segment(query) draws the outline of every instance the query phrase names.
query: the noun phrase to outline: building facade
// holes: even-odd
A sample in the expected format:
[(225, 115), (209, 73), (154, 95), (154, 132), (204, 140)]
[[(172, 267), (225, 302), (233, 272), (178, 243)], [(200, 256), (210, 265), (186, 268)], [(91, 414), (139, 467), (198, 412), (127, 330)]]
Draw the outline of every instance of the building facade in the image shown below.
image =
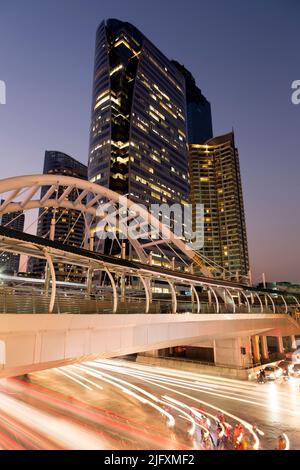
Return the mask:
[(94, 78), (88, 171), (89, 180), (107, 187), (129, 197), (136, 202), (145, 205), (166, 203), (170, 205), (174, 203), (187, 204), (189, 192), (185, 81), (183, 76), (174, 65), (136, 28), (132, 24), (113, 19), (109, 19), (98, 27), (96, 38)]
[[(83, 215), (74, 210), (66, 209), (50, 209), (46, 211), (40, 209), (37, 230), (37, 236), (50, 238), (51, 219), (55, 218), (55, 227), (54, 240), (74, 246), (82, 246), (84, 241), (85, 229), (85, 223)], [(45, 151), (43, 174), (54, 174), (68, 176), (87, 180), (87, 166), (76, 160), (67, 154), (57, 151)], [(82, 274), (81, 269), (62, 264), (55, 266), (58, 280), (64, 280), (67, 278), (74, 279), (81, 278)], [(45, 264), (44, 260), (31, 260), (28, 269), (30, 268), (34, 274), (44, 275), (45, 268)], [(68, 196), (71, 201), (76, 199), (79, 196), (75, 188)], [(42, 198), (49, 188), (43, 187), (41, 193)], [(50, 197), (59, 197), (61, 193), (54, 194)]]
[(213, 132), (211, 108), (210, 102), (206, 98), (198, 87), (192, 74), (184, 66), (173, 60), (172, 62), (184, 77), (185, 81), (186, 97), (187, 117), (188, 139), (189, 144), (204, 144), (205, 142), (213, 137)]
[(196, 211), (196, 203), (204, 204), (204, 246), (200, 252), (216, 264), (235, 275), (247, 275), (249, 268), (248, 248), (242, 190), (238, 151), (235, 145), (234, 132), (213, 138), (204, 145), (193, 144), (189, 146), (189, 161), (191, 185), (191, 201), (193, 205), (193, 218), (194, 230), (197, 230)]
[[(18, 273), (19, 269), (20, 259), (20, 255), (15, 255), (9, 252), (2, 252), (0, 255), (0, 272), (7, 274), (13, 275)], [(23, 232), (24, 230), (25, 216), (22, 210), (17, 212), (13, 212), (2, 215), (0, 222), (2, 225), (15, 230)], [(1, 201), (1, 205), (2, 203), (5, 201)]]

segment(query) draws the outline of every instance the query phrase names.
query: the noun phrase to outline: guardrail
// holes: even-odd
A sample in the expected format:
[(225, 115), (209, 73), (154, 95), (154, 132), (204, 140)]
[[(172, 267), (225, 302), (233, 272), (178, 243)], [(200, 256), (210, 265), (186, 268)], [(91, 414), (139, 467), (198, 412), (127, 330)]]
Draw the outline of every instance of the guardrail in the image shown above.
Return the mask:
[[(42, 314), (49, 313), (50, 294), (43, 286), (0, 286), (0, 313), (18, 313), (22, 314), (31, 313)], [(112, 290), (109, 288), (98, 289), (98, 293), (89, 295), (84, 291), (58, 290), (56, 295), (53, 313), (62, 314), (62, 313), (81, 314), (105, 314), (112, 313), (113, 299)], [(146, 300), (141, 291), (127, 295), (123, 297), (119, 289), (118, 294), (119, 299), (117, 313), (129, 313), (136, 314), (145, 312)], [(149, 313), (153, 314), (158, 313), (163, 313), (168, 314), (172, 313), (172, 303), (171, 299), (163, 298), (158, 299), (154, 297), (150, 303)], [(177, 313), (196, 313), (196, 305), (191, 301), (177, 299)], [(217, 313), (216, 305), (201, 301), (201, 313), (206, 314)], [(232, 306), (220, 303), (219, 308), (219, 313), (224, 314), (233, 314)], [(291, 307), (289, 312), (292, 317), (298, 320), (300, 319), (300, 313), (294, 312), (295, 308)], [(243, 304), (238, 307), (237, 313), (249, 313), (246, 305)], [(260, 306), (252, 305), (250, 313), (261, 313)], [(274, 313), (270, 307), (264, 306), (264, 313)], [(276, 306), (277, 313), (285, 313), (283, 307)]]

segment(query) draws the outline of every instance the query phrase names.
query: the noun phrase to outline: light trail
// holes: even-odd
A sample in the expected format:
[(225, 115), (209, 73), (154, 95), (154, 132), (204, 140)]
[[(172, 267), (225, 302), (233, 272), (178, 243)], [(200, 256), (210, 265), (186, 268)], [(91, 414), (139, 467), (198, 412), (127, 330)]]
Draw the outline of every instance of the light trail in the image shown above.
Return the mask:
[[(192, 391), (199, 391), (210, 395), (233, 400), (238, 401), (263, 408), (269, 409), (269, 400), (265, 400), (265, 402), (255, 400), (247, 398), (241, 398), (239, 392), (232, 391), (231, 394), (210, 391), (210, 387), (206, 385), (193, 387), (194, 383), (191, 386), (190, 382), (185, 382), (179, 379), (174, 379), (170, 377), (171, 373), (168, 371), (167, 377), (162, 376), (155, 371), (155, 373), (150, 373), (143, 370), (135, 370), (133, 374), (130, 369), (134, 369), (131, 364), (126, 368), (120, 364), (119, 368), (114, 365), (112, 367), (106, 360), (103, 365), (100, 361), (95, 361), (97, 364), (97, 366), (92, 362), (89, 363), (94, 367), (103, 368), (108, 368), (117, 372), (125, 374), (125, 370), (127, 370), (127, 375), (132, 375), (136, 377), (148, 377), (152, 376), (154, 381), (160, 381), (171, 384), (174, 386), (177, 384), (179, 386), (183, 384), (187, 388)], [(281, 394), (281, 396), (290, 396), (285, 393), (276, 391), (277, 395)], [(300, 410), (293, 410), (293, 415), (296, 414), (300, 416)], [(288, 412), (289, 410), (285, 408), (281, 404), (281, 411)], [(260, 389), (257, 385), (251, 384), (257, 387), (256, 395)], [(249, 398), (253, 398), (250, 394)], [(124, 372), (120, 371), (124, 369)], [(271, 386), (275, 384), (269, 384)], [(209, 377), (207, 380), (210, 381)], [(220, 387), (218, 385), (218, 390)], [(215, 378), (212, 379), (216, 380)]]
[[(77, 382), (81, 383), (82, 379), (84, 381), (90, 384), (94, 387), (100, 390), (103, 390), (103, 387), (95, 382), (90, 380), (83, 376), (76, 373), (77, 372), (71, 371), (69, 369), (68, 374), (67, 373), (63, 374), (65, 375), (70, 377), (69, 378), (73, 378), (69, 376), (75, 375), (73, 376), (77, 377), (81, 379), (81, 381), (79, 379)], [(63, 368), (59, 369), (53, 369), (58, 371), (56, 372), (61, 372), (63, 373), (61, 369), (65, 369), (66, 368)], [(88, 387), (89, 389), (91, 388), (89, 387)], [(83, 383), (82, 385), (84, 385)]]
[[(147, 392), (140, 387), (138, 387), (129, 382), (119, 379), (104, 373), (100, 374), (91, 370), (86, 366), (80, 366), (72, 365), (72, 367), (83, 370), (87, 373), (103, 380), (104, 378), (109, 379), (111, 384), (115, 386), (115, 382), (118, 382), (124, 385), (121, 387), (125, 393), (133, 395), (137, 399), (145, 404), (147, 404), (161, 413), (167, 417), (169, 426), (173, 427), (175, 424), (175, 419), (171, 414), (167, 412), (160, 406), (155, 403), (151, 402), (151, 400), (157, 402), (161, 401), (154, 395)], [(131, 391), (130, 388), (133, 388), (141, 393), (146, 396), (150, 398), (150, 400), (142, 397)]]
[[(251, 424), (235, 415), (232, 414), (221, 408), (215, 406), (209, 403), (205, 402), (185, 393), (179, 391), (161, 384), (164, 383), (172, 383), (172, 381), (169, 377), (169, 380), (161, 379), (157, 373), (155, 380), (142, 379), (150, 384), (158, 386), (171, 392), (179, 394), (191, 400), (196, 401), (203, 404), (208, 407), (216, 410), (222, 413), (232, 419), (238, 422), (244, 426), (252, 436), (254, 440), (253, 448), (257, 450), (259, 447), (259, 439)], [(124, 371), (122, 366), (118, 368), (115, 365), (111, 368), (122, 374), (134, 376), (134, 374), (130, 373)], [(190, 390), (196, 391), (199, 389), (188, 386), (182, 385), (178, 385), (176, 386), (184, 389), (188, 388)], [(202, 393), (208, 393), (219, 396), (223, 398), (232, 398), (221, 394), (215, 394), (208, 392), (205, 390), (201, 390)], [(96, 361), (100, 369), (101, 367), (101, 361)], [(147, 376), (147, 373), (144, 373), (144, 376)], [(104, 364), (109, 367), (108, 363)]]
[(286, 442), (286, 445), (285, 450), (290, 450), (290, 442), (288, 437), (285, 432), (284, 434), (283, 432), (283, 436)]
[(87, 449), (94, 450), (107, 448), (103, 441), (98, 438), (92, 433), (87, 430), (75, 425), (71, 425), (67, 420), (62, 418), (59, 420), (55, 419), (52, 415), (38, 410), (32, 406), (21, 402), (20, 401), (0, 393), (0, 410), (5, 413), (7, 413), (17, 421), (26, 426), (30, 423), (30, 427), (37, 432), (50, 437), (50, 439), (68, 449)]
[[(124, 416), (114, 413), (107, 409), (100, 408), (96, 405), (91, 406), (86, 403), (78, 401), (72, 397), (72, 403), (69, 402), (69, 397), (59, 394), (51, 390), (42, 388), (38, 385), (30, 383), (25, 383), (15, 379), (8, 379), (6, 384), (8, 389), (18, 393), (22, 393), (22, 396), (33, 398), (44, 406), (51, 405), (51, 413), (54, 414), (53, 406), (63, 412), (68, 411), (77, 421), (77, 417), (85, 423), (92, 422), (98, 426), (107, 428), (109, 433), (112, 432), (114, 436), (123, 433), (132, 439), (142, 439), (151, 443), (151, 448), (157, 447), (158, 443), (165, 448), (171, 448), (169, 439), (164, 439), (162, 435), (158, 440), (157, 436), (161, 430), (153, 429), (147, 431), (139, 428), (137, 423), (133, 421), (132, 424), (129, 424), (128, 416)], [(52, 369), (46, 372), (38, 373), (48, 377), (57, 372)], [(178, 442), (176, 448), (186, 449), (185, 445)], [(118, 448), (118, 443), (114, 442), (110, 448)], [(105, 440), (113, 440), (105, 433)], [(97, 432), (94, 427), (92, 432)], [(122, 390), (125, 394), (128, 390)], [(106, 416), (108, 412), (110, 417)]]
[(53, 369), (55, 370), (59, 373), (67, 377), (71, 380), (79, 384), (83, 387), (91, 391), (94, 390), (91, 387), (83, 383), (82, 381), (75, 378), (71, 375), (65, 372), (61, 369)]
[[(133, 363), (122, 360), (99, 360), (73, 364), (42, 372), (30, 374), (29, 382), (23, 382), (17, 379), (0, 380), (0, 448), (7, 449), (130, 449), (145, 448), (172, 449), (179, 448), (210, 449), (216, 446), (228, 448), (233, 445), (230, 440), (234, 429), (234, 443), (244, 438), (249, 441), (250, 448), (255, 450), (261, 447), (260, 438), (268, 439), (260, 427), (262, 422), (259, 410), (268, 410), (268, 417), (278, 422), (286, 408), (291, 415), (291, 403), (300, 404), (299, 396), (288, 394), (286, 385), (282, 392), (280, 385), (272, 383), (263, 388), (252, 383), (242, 384), (236, 380), (209, 376)], [(256, 409), (259, 414), (253, 417), (260, 425), (250, 424), (247, 418), (247, 408), (238, 405), (251, 405), (248, 415)], [(287, 449), (291, 448), (289, 438), (283, 433)], [(242, 425), (241, 431), (236, 432), (235, 423)], [(292, 415), (296, 421), (299, 412), (295, 410)], [(179, 440), (184, 439), (185, 447)]]

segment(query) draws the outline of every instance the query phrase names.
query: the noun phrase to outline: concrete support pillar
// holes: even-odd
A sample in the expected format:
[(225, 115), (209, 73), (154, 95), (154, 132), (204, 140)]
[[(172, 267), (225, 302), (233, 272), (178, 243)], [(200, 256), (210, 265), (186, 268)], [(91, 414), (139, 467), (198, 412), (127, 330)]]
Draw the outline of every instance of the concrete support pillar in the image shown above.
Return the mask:
[(256, 364), (260, 363), (260, 359), (261, 359), (260, 355), (259, 340), (259, 336), (257, 335), (253, 336), (252, 337), (252, 344), (253, 362)]
[(142, 355), (149, 357), (159, 357), (159, 350), (150, 350), (142, 353), (144, 354)]
[(296, 340), (294, 335), (291, 335), (290, 338), (291, 344), (291, 348), (293, 349), (297, 349), (297, 345)]
[(269, 358), (269, 354), (267, 340), (267, 336), (260, 336), (261, 354), (262, 358), (265, 359), (265, 360)]
[(221, 365), (235, 367), (248, 367), (252, 365), (251, 346), (250, 337), (245, 337), (241, 338), (223, 339), (218, 339), (214, 341), (214, 356), (216, 365)]
[(281, 353), (285, 352), (284, 351), (283, 345), (283, 341), (282, 336), (278, 336), (277, 339), (278, 352)]

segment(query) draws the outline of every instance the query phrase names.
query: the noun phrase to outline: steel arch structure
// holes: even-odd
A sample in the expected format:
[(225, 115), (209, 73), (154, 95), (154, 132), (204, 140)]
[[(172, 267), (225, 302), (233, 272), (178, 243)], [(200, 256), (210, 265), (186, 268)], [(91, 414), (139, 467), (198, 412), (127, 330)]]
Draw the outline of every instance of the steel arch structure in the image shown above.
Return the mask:
[[(208, 277), (213, 277), (210, 269), (206, 266), (200, 255), (193, 250), (178, 237), (174, 235), (172, 231), (144, 208), (126, 197), (98, 184), (72, 177), (61, 175), (42, 174), (38, 175), (19, 176), (0, 180), (0, 193), (7, 194), (0, 206), (0, 215), (20, 211), (35, 209), (67, 209), (75, 210), (87, 215), (100, 219), (97, 211), (100, 201), (107, 201), (112, 204), (127, 208), (133, 213), (126, 218), (127, 226), (137, 216), (143, 220), (135, 225), (149, 225), (161, 234), (162, 239), (147, 243), (147, 249), (151, 246), (155, 247), (164, 240), (187, 258), (198, 267), (203, 274)], [(129, 236), (128, 238), (142, 263), (148, 263), (148, 257), (139, 238), (133, 238)], [(78, 196), (73, 201), (68, 198), (73, 189), (78, 192)], [(49, 188), (41, 198), (40, 193), (43, 186)], [(120, 210), (116, 209), (117, 216)]]
[[(252, 290), (245, 285), (214, 278), (211, 272), (205, 265), (199, 254), (195, 252), (143, 207), (138, 205), (126, 197), (100, 185), (76, 178), (61, 175), (30, 175), (8, 178), (0, 181), (0, 193), (5, 195), (0, 205), (0, 215), (34, 209), (71, 209), (90, 216), (96, 220), (101, 218), (97, 211), (97, 207), (100, 202), (114, 205), (116, 215), (122, 206), (129, 208), (128, 223), (138, 215), (145, 224), (149, 224), (162, 234), (163, 238), (167, 243), (172, 245), (190, 260), (191, 266), (189, 273), (159, 268), (153, 266), (139, 239), (129, 239), (139, 258), (139, 263), (122, 263), (122, 258), (114, 258), (104, 260), (93, 257), (93, 251), (84, 250), (76, 254), (65, 245), (57, 248), (49, 241), (36, 237), (25, 240), (17, 234), (13, 235), (6, 233), (4, 229), (0, 230), (0, 248), (15, 253), (31, 255), (45, 259), (49, 267), (49, 273), (52, 279), (51, 293), (49, 301), (49, 312), (53, 312), (56, 298), (56, 288), (58, 284), (53, 263), (58, 261), (82, 266), (88, 270), (99, 269), (106, 273), (111, 285), (113, 302), (112, 313), (116, 313), (118, 309), (119, 297), (116, 281), (118, 277), (133, 274), (141, 281), (145, 294), (146, 305), (144, 310), (148, 314), (152, 300), (151, 282), (159, 280), (168, 284), (171, 295), (171, 305), (173, 314), (178, 312), (178, 303), (176, 287), (184, 285), (189, 287), (194, 298), (197, 313), (203, 312), (203, 302), (200, 298), (198, 289), (206, 291), (210, 305), (214, 304), (215, 313), (220, 313), (225, 306), (233, 313), (245, 309), (249, 313), (256, 310), (254, 296), (258, 301), (258, 308), (262, 314), (269, 308), (266, 299), (270, 300), (273, 314), (277, 309), (271, 293)], [(283, 295), (273, 294), (282, 299), (282, 307), (287, 314), (288, 306)], [(192, 263), (199, 267), (204, 276), (193, 274)], [(72, 200), (68, 197), (76, 189), (76, 198)], [(46, 188), (46, 192), (41, 197), (41, 188)], [(88, 276), (86, 286), (88, 292), (90, 280)], [(298, 307), (299, 301), (294, 297)], [(90, 240), (94, 240), (89, 232)], [(155, 246), (155, 241), (149, 244)]]

